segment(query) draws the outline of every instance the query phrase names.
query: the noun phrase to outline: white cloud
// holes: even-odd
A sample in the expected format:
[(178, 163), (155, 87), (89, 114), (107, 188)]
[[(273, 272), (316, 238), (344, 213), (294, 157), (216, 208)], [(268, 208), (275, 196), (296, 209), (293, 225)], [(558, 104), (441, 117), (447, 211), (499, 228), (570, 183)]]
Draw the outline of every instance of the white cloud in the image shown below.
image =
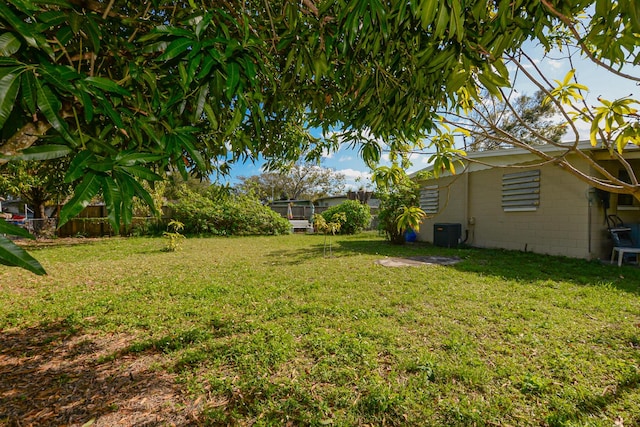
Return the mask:
[(564, 62), (562, 61), (551, 59), (547, 59), (545, 64), (554, 69), (559, 69), (563, 67), (564, 66)]
[(345, 162), (353, 160), (353, 157), (349, 156), (342, 156), (337, 160), (340, 162)]
[(538, 59), (533, 59), (532, 63), (523, 63), (521, 64), (523, 68), (527, 70), (531, 70), (535, 68), (533, 67), (539, 65), (541, 61)]
[(354, 180), (358, 178), (369, 179), (371, 178), (371, 173), (366, 171), (361, 171), (350, 168), (337, 170), (335, 171), (338, 173), (344, 174), (347, 179), (354, 179)]
[(372, 176), (370, 172), (357, 170), (350, 168), (336, 170), (336, 172), (344, 175), (345, 177), (346, 190), (355, 190), (359, 189), (363, 187), (368, 188), (372, 188), (371, 177)]
[[(574, 123), (575, 127), (578, 132), (580, 140), (589, 140), (590, 136), (591, 124), (581, 120), (576, 120)], [(563, 139), (572, 140), (576, 137), (572, 128), (568, 126), (567, 131)]]
[(335, 153), (333, 152), (329, 152), (326, 148), (322, 154), (322, 158), (327, 159), (332, 159)]
[(411, 157), (412, 165), (406, 170), (407, 174), (411, 174), (419, 171), (423, 169), (431, 164), (429, 160), (431, 156), (427, 155), (414, 155)]
[[(579, 140), (584, 141), (589, 139), (590, 135), (591, 123), (588, 123), (582, 120), (575, 120), (573, 124), (575, 128), (578, 133)], [(562, 141), (573, 141), (575, 138), (575, 133), (573, 127), (567, 124), (565, 134), (561, 137)], [(550, 118), (553, 123), (567, 123), (566, 119), (561, 113), (557, 113)], [(571, 113), (571, 109), (568, 109), (568, 112)]]

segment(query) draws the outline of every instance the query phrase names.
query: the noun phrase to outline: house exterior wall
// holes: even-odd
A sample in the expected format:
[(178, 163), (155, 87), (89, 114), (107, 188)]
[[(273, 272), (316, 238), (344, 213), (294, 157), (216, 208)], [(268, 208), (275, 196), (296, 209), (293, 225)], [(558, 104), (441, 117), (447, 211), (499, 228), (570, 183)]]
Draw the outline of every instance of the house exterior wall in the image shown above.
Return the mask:
[[(540, 204), (535, 211), (521, 212), (506, 212), (501, 208), (502, 191), (501, 186), (502, 176), (507, 171), (500, 169), (491, 169), (478, 172), (476, 176), (471, 175), (470, 205), (474, 209), (469, 213), (476, 218), (474, 237), (481, 246), (530, 251), (555, 255), (560, 255), (583, 258), (589, 258), (588, 247), (588, 202), (586, 193), (588, 186), (556, 167), (548, 166), (541, 168), (540, 187)], [(487, 193), (483, 194), (482, 188), (488, 188)]]
[[(523, 250), (546, 254), (590, 259), (608, 257), (611, 250), (602, 208), (588, 185), (555, 165), (528, 168), (540, 170), (540, 200), (536, 211), (505, 212), (502, 207), (502, 178), (504, 174), (527, 171), (527, 168), (490, 168), (464, 173), (459, 176), (427, 181), (424, 185), (439, 185), (440, 213), (423, 221), (418, 239), (433, 242), (433, 226), (437, 223), (461, 223), (463, 231), (462, 240), (468, 232), (467, 244), (478, 247)], [(581, 169), (589, 170), (585, 162)]]
[(449, 176), (434, 180), (427, 181), (424, 186), (437, 185), (439, 190), (438, 201), (439, 206), (438, 213), (433, 215), (428, 215), (421, 225), (418, 234), (418, 240), (430, 242), (434, 241), (434, 224), (439, 223), (461, 223), (464, 231), (467, 221), (466, 212), (466, 181), (467, 177), (462, 175), (458, 175), (453, 177)]
[(330, 207), (338, 205), (348, 200), (350, 200), (345, 196), (332, 196), (330, 197), (320, 198), (315, 201), (316, 206), (326, 207)]

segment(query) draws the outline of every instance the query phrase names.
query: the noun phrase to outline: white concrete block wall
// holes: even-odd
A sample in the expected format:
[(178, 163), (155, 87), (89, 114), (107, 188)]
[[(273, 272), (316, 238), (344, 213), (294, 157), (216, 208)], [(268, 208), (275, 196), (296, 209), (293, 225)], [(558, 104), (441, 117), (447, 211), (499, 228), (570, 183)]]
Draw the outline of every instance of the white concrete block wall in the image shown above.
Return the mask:
[[(433, 218), (425, 220), (419, 234), (419, 240), (433, 242), (433, 224), (441, 222), (461, 223), (463, 230), (469, 230), (470, 238), (469, 244), (480, 247), (525, 250), (547, 254), (583, 258), (590, 258), (596, 255), (603, 256), (601, 246), (593, 237), (598, 231), (594, 231), (599, 207), (596, 203), (592, 207), (592, 254), (589, 253), (589, 207), (588, 194), (589, 186), (556, 166), (549, 165), (535, 168), (541, 169), (540, 204), (537, 210), (528, 212), (505, 212), (501, 207), (502, 193), (502, 174), (513, 172), (517, 169), (496, 168), (473, 172), (468, 177), (459, 177), (452, 183), (452, 177), (442, 178), (439, 183), (441, 187), (450, 184), (447, 190), (442, 190), (440, 195), (441, 213)], [(468, 218), (475, 218), (475, 225), (468, 225)], [(432, 180), (425, 185), (434, 185)], [(468, 185), (468, 206), (466, 201)], [(448, 204), (444, 204), (448, 195)]]

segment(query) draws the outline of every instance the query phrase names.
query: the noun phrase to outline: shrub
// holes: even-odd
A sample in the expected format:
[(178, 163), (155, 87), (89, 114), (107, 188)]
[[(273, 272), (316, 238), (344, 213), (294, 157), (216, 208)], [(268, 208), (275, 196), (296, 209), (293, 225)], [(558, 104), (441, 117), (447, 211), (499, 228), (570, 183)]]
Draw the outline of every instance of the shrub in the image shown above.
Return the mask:
[(222, 192), (208, 191), (203, 194), (184, 188), (178, 192), (178, 201), (171, 205), (174, 218), (184, 224), (184, 230), (185, 234), (235, 235), (284, 234), (289, 232), (290, 228), (289, 222), (267, 207), (263, 205), (256, 199), (246, 196), (239, 196)]
[[(327, 235), (331, 232), (331, 236), (335, 235), (340, 229), (343, 223), (346, 223), (346, 216), (344, 212), (340, 212), (333, 215), (331, 222), (327, 223), (322, 215), (318, 216), (315, 222), (315, 226), (317, 227), (318, 231), (324, 233), (325, 237), (324, 247), (323, 251), (323, 255), (326, 256), (326, 245)], [(330, 236), (329, 242), (330, 256), (332, 253), (332, 240)]]
[(184, 228), (184, 224), (178, 221), (172, 220), (168, 223), (167, 231), (163, 232), (163, 236), (167, 239), (167, 245), (164, 251), (173, 252), (177, 251), (181, 249), (181, 240), (185, 239), (185, 236), (180, 233)]
[(368, 205), (359, 202), (354, 200), (348, 200), (340, 204), (331, 207), (321, 214), (327, 223), (331, 222), (335, 214), (344, 213), (346, 220), (340, 227), (340, 234), (355, 234), (361, 231), (370, 225), (371, 219), (370, 209)]
[(407, 178), (396, 183), (390, 188), (378, 191), (378, 195), (380, 200), (380, 206), (378, 216), (379, 224), (378, 226), (379, 230), (384, 232), (388, 240), (394, 244), (405, 244), (405, 239), (404, 232), (409, 227), (416, 227), (424, 216), (424, 212), (418, 208), (419, 204), (419, 186)]

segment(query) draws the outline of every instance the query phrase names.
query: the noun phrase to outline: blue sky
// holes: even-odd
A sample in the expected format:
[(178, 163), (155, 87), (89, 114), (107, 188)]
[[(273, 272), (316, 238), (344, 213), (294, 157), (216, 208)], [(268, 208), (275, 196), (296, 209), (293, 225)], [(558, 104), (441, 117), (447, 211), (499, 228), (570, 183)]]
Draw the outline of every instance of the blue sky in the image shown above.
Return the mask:
[[(597, 101), (598, 95), (610, 100), (631, 95), (636, 99), (640, 98), (640, 87), (627, 80), (616, 77), (587, 60), (582, 60), (576, 57), (573, 61), (578, 82), (587, 86), (590, 90), (586, 97), (587, 102), (592, 105)], [(370, 179), (370, 171), (360, 158), (357, 150), (343, 146), (337, 152), (329, 153), (322, 159), (321, 166), (330, 168), (344, 175), (346, 179), (347, 189), (357, 189), (361, 187), (373, 188)], [(564, 54), (558, 52), (550, 54), (544, 58), (542, 48), (530, 47), (526, 52), (535, 59), (536, 63), (548, 79), (563, 80), (570, 67), (568, 61), (562, 59)], [(249, 163), (233, 165), (230, 177), (221, 180), (235, 185), (238, 176), (250, 176), (262, 173), (262, 162)], [(530, 95), (537, 89), (529, 82), (520, 79), (513, 84), (518, 93)], [(413, 172), (428, 166), (428, 155), (414, 155), (412, 160), (414, 164), (407, 172)], [(588, 138), (588, 127), (585, 123), (579, 126), (582, 133)], [(387, 158), (383, 155), (382, 164), (387, 164)], [(508, 67), (512, 74), (516, 67)]]

